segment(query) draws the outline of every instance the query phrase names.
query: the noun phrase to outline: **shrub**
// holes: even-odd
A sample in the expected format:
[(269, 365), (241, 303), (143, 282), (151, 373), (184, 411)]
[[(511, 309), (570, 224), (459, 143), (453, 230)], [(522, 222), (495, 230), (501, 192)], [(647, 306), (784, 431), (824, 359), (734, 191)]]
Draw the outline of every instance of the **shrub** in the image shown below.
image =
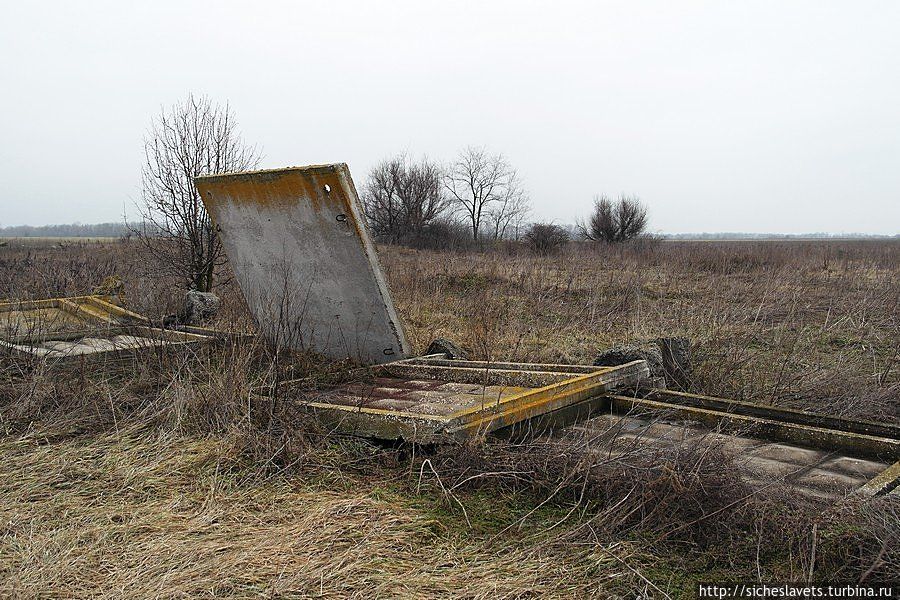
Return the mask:
[(569, 241), (569, 235), (567, 231), (558, 225), (547, 223), (535, 223), (530, 228), (524, 237), (525, 242), (531, 251), (537, 254), (546, 254), (553, 253)]
[(637, 196), (630, 196), (622, 194), (615, 203), (606, 195), (595, 197), (594, 207), (587, 224), (579, 223), (578, 227), (582, 237), (589, 240), (616, 243), (632, 240), (644, 234), (648, 223), (648, 212)]

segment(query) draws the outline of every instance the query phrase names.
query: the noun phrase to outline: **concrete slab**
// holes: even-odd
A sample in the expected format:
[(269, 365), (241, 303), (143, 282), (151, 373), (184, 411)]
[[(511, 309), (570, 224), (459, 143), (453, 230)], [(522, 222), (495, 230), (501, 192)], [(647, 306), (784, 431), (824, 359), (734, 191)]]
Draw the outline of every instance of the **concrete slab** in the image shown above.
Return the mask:
[(34, 358), (51, 359), (54, 365), (64, 364), (70, 359), (100, 361), (126, 359), (144, 350), (165, 346), (206, 343), (215, 339), (208, 335), (149, 327), (147, 319), (113, 303), (114, 297), (94, 295), (0, 303), (0, 359), (10, 356), (29, 361)]
[(262, 335), (274, 346), (315, 351), (335, 359), (351, 358), (365, 364), (379, 364), (409, 357), (411, 353), (385, 283), (373, 244), (367, 233), (364, 215), (346, 163), (199, 177), (195, 182), (205, 205), (216, 226), (237, 279)]
[[(618, 387), (630, 387), (647, 377), (648, 368), (644, 360), (613, 367), (586, 367), (596, 369), (591, 373), (581, 373), (583, 365), (569, 373), (558, 372), (565, 380), (547, 386), (529, 387), (518, 381), (517, 385), (474, 384), (462, 381), (468, 379), (467, 370), (449, 366), (429, 365), (427, 356), (416, 359), (424, 366), (438, 366), (443, 376), (438, 379), (408, 379), (401, 377), (376, 376), (372, 380), (338, 385), (326, 390), (310, 391), (303, 380), (281, 382), (278, 389), (281, 397), (295, 402), (321, 418), (337, 431), (355, 435), (369, 435), (382, 439), (432, 442), (453, 437), (460, 439), (504, 429), (508, 432), (513, 428), (552, 413), (556, 427), (571, 423), (580, 412), (562, 414), (569, 408), (581, 409), (595, 401), (602, 401), (603, 394)], [(518, 380), (530, 380), (535, 365), (524, 365)], [(481, 367), (483, 379), (493, 381), (490, 370)], [(367, 371), (371, 374), (391, 365), (380, 365)], [(510, 369), (503, 369), (505, 379), (513, 379)]]
[[(588, 440), (588, 450), (600, 456), (620, 456), (634, 451), (651, 453), (668, 448), (687, 447), (703, 442), (717, 444), (731, 460), (731, 465), (744, 482), (755, 488), (763, 489), (776, 484), (784, 485), (805, 496), (832, 501), (843, 497), (854, 490), (870, 489), (870, 496), (885, 488), (885, 482), (893, 481), (890, 467), (882, 461), (867, 460), (778, 443), (773, 443), (720, 432), (710, 432), (701, 426), (657, 418), (604, 414), (592, 418), (556, 435), (563, 438), (569, 435)], [(872, 483), (866, 483), (874, 475)], [(900, 463), (894, 468), (900, 469)]]

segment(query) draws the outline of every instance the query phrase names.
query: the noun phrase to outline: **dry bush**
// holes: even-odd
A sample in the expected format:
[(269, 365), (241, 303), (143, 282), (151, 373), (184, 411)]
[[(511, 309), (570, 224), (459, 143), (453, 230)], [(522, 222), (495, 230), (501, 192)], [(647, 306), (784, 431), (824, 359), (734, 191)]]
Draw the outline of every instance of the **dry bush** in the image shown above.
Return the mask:
[(817, 569), (834, 580), (878, 582), (876, 581), (897, 581), (900, 576), (900, 498), (894, 495), (871, 499), (855, 499), (834, 508), (825, 513), (818, 527)]
[(648, 210), (637, 196), (622, 194), (615, 203), (606, 195), (595, 196), (594, 206), (586, 224), (580, 222), (577, 227), (583, 239), (598, 242), (604, 242), (609, 244), (626, 242), (637, 238), (645, 233), (648, 223)]
[(78, 242), (66, 241), (42, 243), (28, 241), (12, 243), (0, 252), (0, 299), (12, 300), (88, 294), (107, 277), (116, 275), (133, 280), (134, 269), (131, 265), (120, 263), (116, 256), (120, 247), (131, 246), (126, 242)]
[[(568, 533), (590, 531), (592, 536), (607, 541), (625, 534), (655, 534), (660, 540), (691, 541), (711, 541), (721, 521), (706, 521), (709, 516), (720, 513), (748, 495), (749, 490), (741, 481), (719, 442), (705, 442), (668, 448), (656, 448), (617, 439), (613, 430), (599, 433), (569, 435), (561, 439), (530, 438), (517, 442), (483, 442), (478, 440), (439, 448), (435, 456), (428, 457), (430, 473), (419, 466), (420, 473), (444, 477), (443, 487), (452, 492), (483, 488), (498, 489), (506, 493), (526, 492), (534, 495), (537, 503), (567, 507), (566, 519), (557, 524), (575, 528)], [(528, 519), (524, 517), (516, 526), (525, 526)]]
[(550, 254), (557, 251), (569, 241), (569, 235), (563, 228), (555, 224), (543, 223), (536, 223), (531, 225), (524, 237), (524, 242), (534, 254)]
[(900, 505), (896, 498), (865, 499), (852, 496), (834, 505), (813, 497), (800, 495), (785, 481), (773, 481), (763, 488), (751, 488), (737, 475), (732, 456), (724, 452), (719, 440), (702, 439), (688, 444), (660, 448), (632, 442), (621, 443), (609, 431), (570, 435), (558, 440), (528, 438), (519, 442), (475, 442), (443, 447), (412, 462), (418, 491), (424, 486), (442, 497), (448, 508), (462, 519), (473, 519), (483, 505), (471, 499), (473, 490), (486, 490), (506, 496), (524, 495), (531, 498), (525, 505), (531, 507), (500, 532), (523, 531), (531, 538), (546, 538), (563, 545), (608, 544), (634, 539), (654, 552), (631, 564), (633, 570), (659, 571), (661, 555), (667, 557), (668, 568), (703, 572), (706, 581), (716, 572), (724, 579), (799, 581), (891, 581), (900, 576)]
[(214, 103), (207, 97), (190, 94), (187, 99), (161, 111), (152, 121), (144, 141), (144, 160), (142, 168), (142, 200), (139, 206), (142, 223), (131, 229), (131, 233), (142, 244), (145, 256), (153, 259), (158, 269), (154, 274), (176, 280), (183, 288), (209, 292), (212, 288), (217, 268), (224, 264), (223, 247), (194, 182), (197, 176), (244, 171), (256, 167), (261, 156), (256, 148), (245, 143), (238, 132), (236, 118), (230, 106)]

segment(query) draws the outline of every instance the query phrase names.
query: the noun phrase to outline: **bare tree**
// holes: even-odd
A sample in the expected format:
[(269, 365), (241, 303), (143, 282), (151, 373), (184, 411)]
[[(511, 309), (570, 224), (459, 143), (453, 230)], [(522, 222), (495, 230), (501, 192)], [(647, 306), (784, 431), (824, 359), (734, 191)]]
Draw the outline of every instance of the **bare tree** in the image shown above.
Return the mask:
[[(464, 214), (470, 226), (473, 239), (478, 240), (483, 221), (493, 218), (495, 226), (491, 233), (498, 232), (508, 226), (516, 212), (509, 209), (527, 203), (527, 197), (520, 189), (516, 172), (501, 154), (491, 155), (483, 148), (469, 147), (462, 151), (448, 169), (445, 178), (445, 187), (449, 193), (451, 202)], [(508, 210), (496, 210), (505, 202)]]
[(142, 171), (142, 223), (135, 232), (144, 245), (159, 261), (168, 275), (175, 276), (192, 289), (208, 292), (212, 287), (216, 267), (224, 261), (221, 244), (194, 184), (194, 178), (200, 175), (239, 171), (255, 167), (260, 159), (255, 147), (247, 146), (238, 133), (235, 117), (228, 105), (213, 104), (207, 97), (190, 95), (187, 100), (162, 111), (153, 121), (144, 142), (145, 160)]
[(585, 239), (610, 243), (624, 242), (643, 235), (646, 231), (648, 220), (648, 211), (638, 197), (622, 194), (617, 201), (613, 202), (608, 196), (604, 195), (595, 197), (593, 210), (589, 217), (587, 224), (578, 223), (578, 229), (581, 236)]
[(613, 208), (612, 201), (605, 195), (600, 196), (595, 196), (594, 203), (594, 209), (590, 216), (587, 228), (583, 224), (579, 224), (579, 228), (583, 237), (595, 241), (603, 241), (612, 242), (616, 241), (617, 231), (618, 230), (613, 213)]
[(485, 217), (487, 222), (488, 229), (492, 239), (496, 240), (509, 238), (518, 239), (520, 229), (531, 211), (530, 197), (521, 185), (516, 171), (512, 170), (500, 190), (496, 201), (486, 209)]
[(440, 166), (424, 158), (415, 164), (403, 154), (377, 164), (371, 171), (362, 197), (368, 222), (374, 233), (379, 239), (393, 243), (405, 243), (419, 238), (427, 227), (442, 215), (448, 207), (449, 201), (443, 189), (442, 180), (443, 175)]

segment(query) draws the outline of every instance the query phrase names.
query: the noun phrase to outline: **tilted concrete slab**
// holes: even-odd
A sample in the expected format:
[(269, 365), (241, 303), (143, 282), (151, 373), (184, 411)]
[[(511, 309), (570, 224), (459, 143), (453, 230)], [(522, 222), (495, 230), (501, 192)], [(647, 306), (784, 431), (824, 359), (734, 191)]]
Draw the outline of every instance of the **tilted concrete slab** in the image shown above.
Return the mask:
[(195, 181), (204, 203), (216, 226), (236, 277), (262, 335), (275, 346), (315, 351), (333, 358), (351, 358), (365, 364), (379, 364), (409, 357), (410, 351), (383, 277), (372, 240), (367, 233), (364, 214), (346, 163), (198, 177)]

